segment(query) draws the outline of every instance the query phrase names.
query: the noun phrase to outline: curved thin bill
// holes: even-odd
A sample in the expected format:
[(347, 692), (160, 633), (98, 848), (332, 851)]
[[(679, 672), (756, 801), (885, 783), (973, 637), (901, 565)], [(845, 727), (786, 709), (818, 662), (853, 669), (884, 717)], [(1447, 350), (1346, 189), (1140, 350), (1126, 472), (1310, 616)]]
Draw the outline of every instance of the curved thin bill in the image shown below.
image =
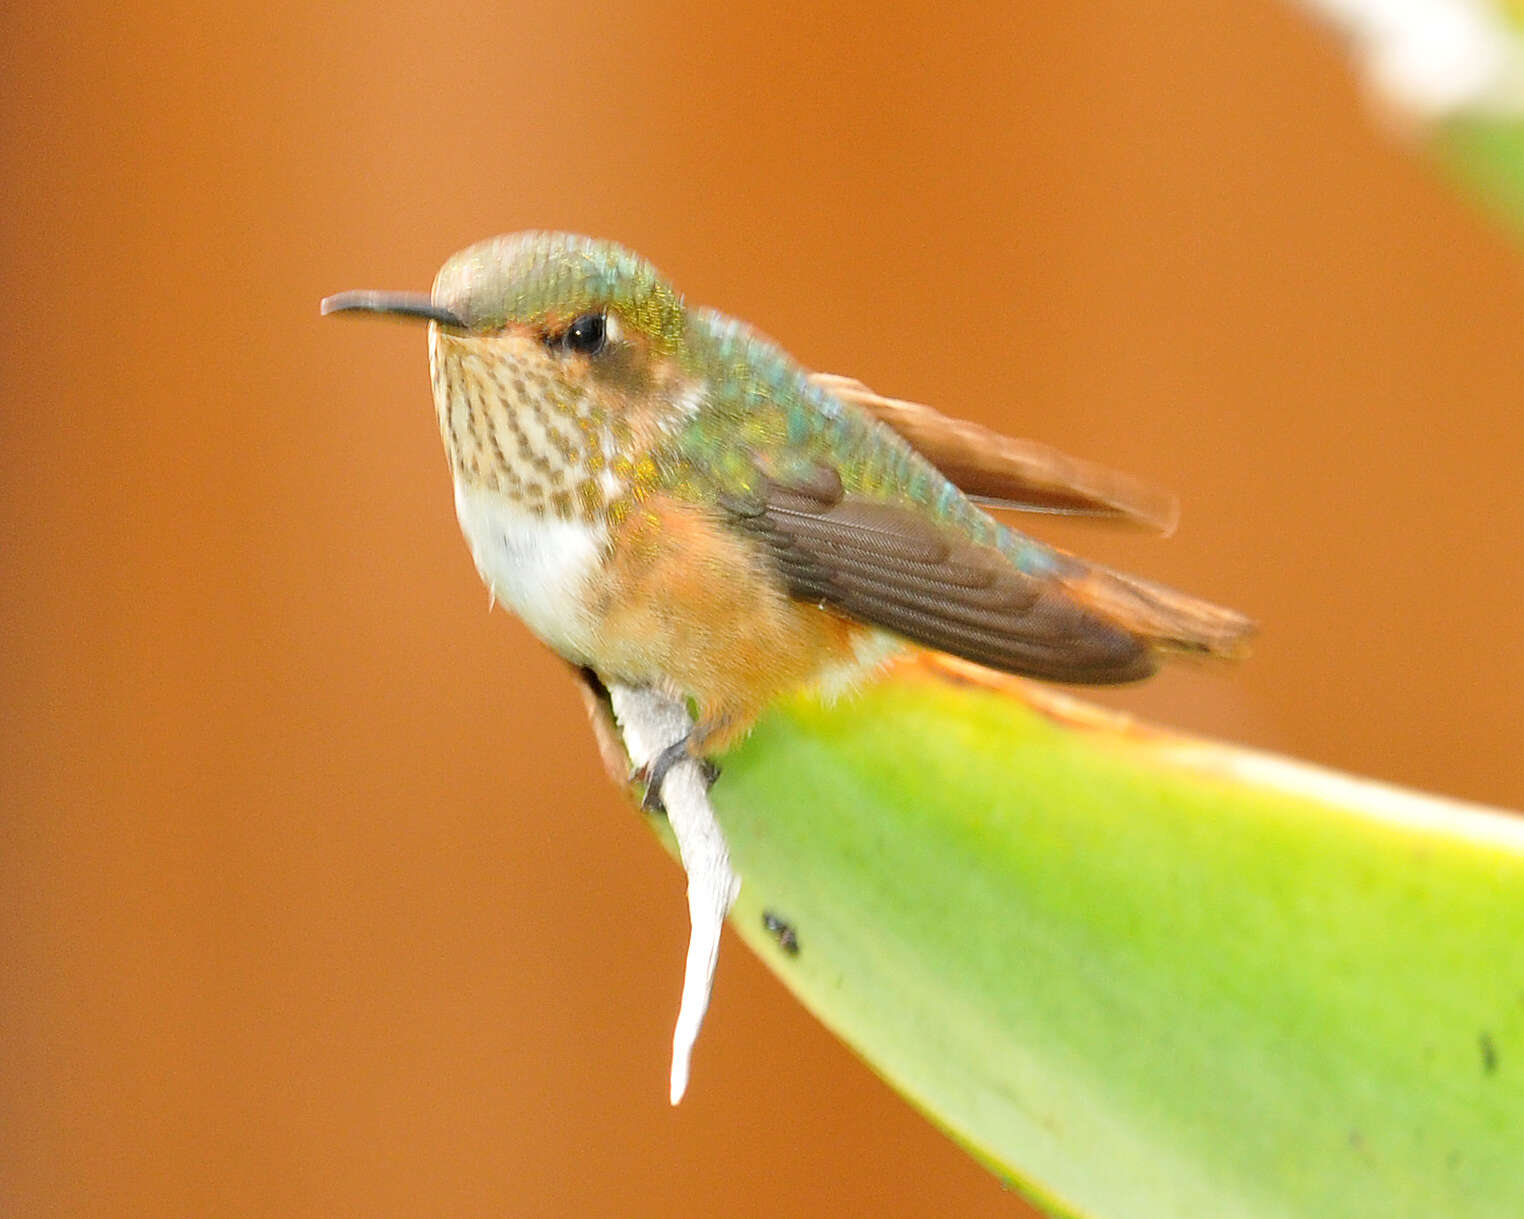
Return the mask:
[(350, 290), (326, 297), (319, 303), (322, 316), (342, 312), (365, 312), (397, 317), (417, 318), (462, 329), (466, 328), (466, 323), (450, 310), (435, 303), (425, 294), (369, 290)]

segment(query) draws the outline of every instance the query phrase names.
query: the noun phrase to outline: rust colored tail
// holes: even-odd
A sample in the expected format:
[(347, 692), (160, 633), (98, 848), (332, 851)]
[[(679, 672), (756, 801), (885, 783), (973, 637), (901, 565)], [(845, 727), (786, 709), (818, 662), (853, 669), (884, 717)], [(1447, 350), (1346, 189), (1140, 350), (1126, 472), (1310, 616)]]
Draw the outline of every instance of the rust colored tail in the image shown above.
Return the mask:
[(1078, 564), (1078, 571), (1061, 579), (1067, 590), (1081, 602), (1122, 627), (1161, 649), (1237, 659), (1248, 652), (1247, 642), (1256, 629), (1255, 623), (1244, 615), (1147, 580), (1096, 565)]

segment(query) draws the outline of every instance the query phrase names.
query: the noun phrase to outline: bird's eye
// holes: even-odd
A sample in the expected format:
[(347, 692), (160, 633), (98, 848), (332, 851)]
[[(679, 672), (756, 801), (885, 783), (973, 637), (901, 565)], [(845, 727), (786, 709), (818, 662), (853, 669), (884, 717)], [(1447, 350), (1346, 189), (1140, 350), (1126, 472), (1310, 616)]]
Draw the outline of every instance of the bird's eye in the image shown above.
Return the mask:
[(596, 355), (603, 349), (607, 340), (607, 329), (605, 316), (599, 312), (580, 316), (573, 321), (562, 337), (562, 344), (567, 351), (588, 355)]

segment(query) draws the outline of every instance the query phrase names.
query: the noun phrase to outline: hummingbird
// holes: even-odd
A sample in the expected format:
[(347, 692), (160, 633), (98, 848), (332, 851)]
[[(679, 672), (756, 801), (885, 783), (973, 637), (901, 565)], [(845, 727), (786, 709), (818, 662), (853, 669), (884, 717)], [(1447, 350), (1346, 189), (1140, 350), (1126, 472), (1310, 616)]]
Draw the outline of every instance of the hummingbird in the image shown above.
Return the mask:
[(1174, 501), (1123, 475), (872, 390), (848, 377), (811, 373), (756, 330), (713, 309), (692, 306), (647, 260), (612, 242), (537, 230), (489, 238), (450, 257), (427, 295), (357, 290), (325, 299), (322, 312), (363, 311), (426, 322), (433, 400), (453, 481), (456, 512), (476, 566), (495, 601), (509, 606), (546, 645), (605, 684), (657, 688), (693, 708), (693, 730), (646, 767), (647, 801), (658, 802), (663, 773), (679, 759), (722, 753), (778, 698), (801, 688), (842, 683), (905, 644), (949, 654), (985, 667), (1053, 682), (1104, 685), (1146, 678), (1166, 652), (1237, 656), (1253, 626), (1245, 616), (1040, 543), (991, 514), (1008, 508), (1081, 513), (1171, 529)]

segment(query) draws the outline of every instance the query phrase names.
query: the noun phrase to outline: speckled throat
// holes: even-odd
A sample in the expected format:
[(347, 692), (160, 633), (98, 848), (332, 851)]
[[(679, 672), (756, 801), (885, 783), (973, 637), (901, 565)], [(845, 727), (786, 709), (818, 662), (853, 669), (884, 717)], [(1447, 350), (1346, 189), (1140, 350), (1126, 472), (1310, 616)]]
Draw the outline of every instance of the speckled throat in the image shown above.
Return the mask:
[(542, 362), (515, 357), (516, 346), (534, 341), (513, 335), (460, 337), (431, 325), (429, 343), (432, 389), (442, 438), (456, 483), (472, 490), (488, 490), (529, 511), (562, 520), (596, 521), (624, 515), (633, 486), (642, 481), (629, 424), (603, 408), (595, 396), (582, 393), (555, 378)]

